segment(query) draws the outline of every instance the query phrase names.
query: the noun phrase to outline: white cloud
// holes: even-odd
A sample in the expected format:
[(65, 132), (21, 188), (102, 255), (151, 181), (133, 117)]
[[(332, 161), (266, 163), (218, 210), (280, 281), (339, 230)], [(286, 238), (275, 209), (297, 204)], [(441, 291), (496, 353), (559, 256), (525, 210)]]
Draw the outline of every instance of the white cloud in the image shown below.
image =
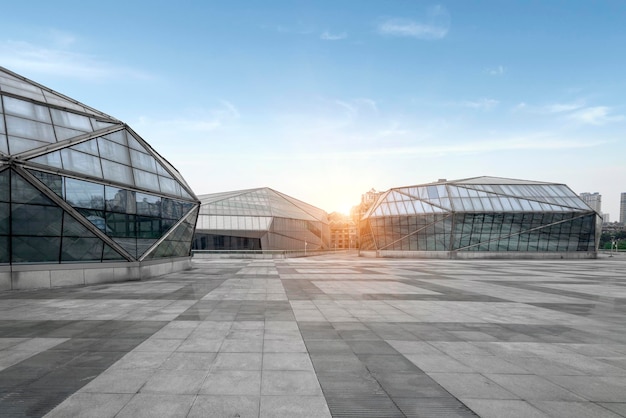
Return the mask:
[(415, 20), (400, 18), (390, 18), (383, 21), (378, 25), (378, 32), (383, 35), (406, 37), (410, 37), (427, 40), (435, 40), (444, 38), (448, 33), (450, 26), (450, 18), (449, 14), (445, 8), (441, 6), (436, 6), (429, 9), (424, 19), (419, 20)]
[(504, 74), (506, 70), (504, 66), (500, 65), (497, 67), (493, 68), (489, 68), (485, 70), (486, 73), (493, 76), (500, 76)]
[(583, 107), (585, 103), (578, 101), (580, 102), (564, 103), (557, 103), (545, 106), (542, 110), (546, 113), (565, 113), (570, 112)]
[(471, 101), (465, 101), (452, 103), (452, 105), (466, 107), (474, 109), (483, 110), (489, 110), (495, 107), (499, 104), (499, 101), (494, 99), (488, 98), (482, 98), (477, 100)]
[(241, 117), (240, 113), (234, 105), (228, 101), (222, 100), (219, 105), (210, 109), (200, 109), (186, 111), (186, 116), (169, 119), (154, 119), (147, 117), (140, 117), (138, 121), (132, 125), (135, 129), (147, 138), (163, 137), (170, 136), (174, 134), (179, 138), (182, 133), (201, 134), (211, 132), (225, 127), (233, 123)]
[(624, 120), (624, 115), (611, 115), (611, 109), (606, 106), (597, 106), (595, 107), (588, 107), (572, 112), (569, 116), (569, 118), (581, 123), (595, 125), (603, 125)]
[(332, 33), (329, 31), (325, 31), (320, 35), (320, 39), (325, 40), (333, 41), (338, 40), (346, 39), (347, 37), (348, 36), (346, 32), (336, 33)]
[[(97, 80), (115, 78), (150, 79), (154, 77), (147, 73), (127, 67), (115, 65), (102, 60), (95, 56), (73, 52), (59, 47), (49, 47), (37, 45), (28, 42), (7, 40), (8, 41), (0, 41), (0, 61), (2, 65), (16, 72), (45, 74), (90, 80)], [(67, 47), (74, 43), (75, 39), (70, 35), (58, 32), (57, 36), (53, 34), (52, 39), (55, 44)]]

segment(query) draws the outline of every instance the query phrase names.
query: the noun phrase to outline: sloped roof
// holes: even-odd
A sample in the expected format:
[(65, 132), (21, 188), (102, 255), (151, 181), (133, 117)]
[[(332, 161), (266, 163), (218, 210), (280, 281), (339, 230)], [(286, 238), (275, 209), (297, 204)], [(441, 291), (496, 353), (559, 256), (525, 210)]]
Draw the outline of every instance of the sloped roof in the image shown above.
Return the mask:
[(325, 220), (327, 215), (323, 210), (277, 191), (270, 188), (259, 188), (200, 195), (201, 207), (200, 215), (254, 216), (269, 216), (314, 221)]
[(15, 163), (40, 170), (97, 181), (103, 181), (115, 185), (153, 192), (175, 197), (195, 200), (195, 195), (178, 171), (128, 126), (119, 120), (1, 67), (0, 68), (0, 148), (0, 166)]
[(363, 217), (398, 216), (412, 214), (427, 214), (461, 212), (580, 212), (593, 211), (573, 191), (563, 184), (483, 176), (479, 177), (412, 186), (393, 188), (384, 193)]

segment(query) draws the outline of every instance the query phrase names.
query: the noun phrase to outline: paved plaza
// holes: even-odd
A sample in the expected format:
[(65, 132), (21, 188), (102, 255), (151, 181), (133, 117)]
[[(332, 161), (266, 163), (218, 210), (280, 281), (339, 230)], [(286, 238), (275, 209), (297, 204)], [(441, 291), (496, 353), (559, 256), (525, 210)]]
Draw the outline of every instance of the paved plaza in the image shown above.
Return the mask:
[(494, 260), (472, 261), (374, 259), (345, 254), (279, 260), (195, 259), (191, 270), (143, 281), (47, 290), (0, 292), (0, 416), (97, 417), (495, 417), (626, 417), (626, 256), (592, 260)]

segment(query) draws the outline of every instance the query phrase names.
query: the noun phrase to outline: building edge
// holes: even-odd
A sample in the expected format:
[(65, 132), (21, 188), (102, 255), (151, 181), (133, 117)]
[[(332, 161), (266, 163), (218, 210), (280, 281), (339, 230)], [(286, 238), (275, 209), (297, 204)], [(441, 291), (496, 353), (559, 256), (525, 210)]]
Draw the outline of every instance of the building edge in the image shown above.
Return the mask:
[(4, 265), (0, 266), (0, 291), (13, 290), (27, 290), (51, 288), (95, 285), (100, 284), (143, 280), (177, 272), (191, 269), (191, 256), (187, 256), (135, 262), (85, 263), (59, 264), (44, 264), (38, 265), (28, 264)]

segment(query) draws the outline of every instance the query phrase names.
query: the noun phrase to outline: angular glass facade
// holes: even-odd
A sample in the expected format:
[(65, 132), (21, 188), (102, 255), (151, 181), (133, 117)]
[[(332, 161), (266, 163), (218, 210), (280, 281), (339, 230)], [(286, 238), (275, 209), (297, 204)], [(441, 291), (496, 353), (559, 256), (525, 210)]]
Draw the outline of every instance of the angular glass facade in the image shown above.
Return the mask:
[(190, 256), (192, 236), (199, 208), (198, 200), (180, 174), (127, 125), (109, 116), (0, 67), (0, 265), (132, 262)]
[(597, 252), (599, 216), (565, 185), (490, 177), (480, 177), (469, 179), (390, 189), (382, 195), (360, 221), (361, 245), (362, 250), (412, 251), (481, 252)]
[(254, 189), (205, 195), (200, 196), (201, 205), (193, 247), (198, 250), (291, 250), (295, 251), (328, 249), (330, 236), (327, 212), (269, 188)]

